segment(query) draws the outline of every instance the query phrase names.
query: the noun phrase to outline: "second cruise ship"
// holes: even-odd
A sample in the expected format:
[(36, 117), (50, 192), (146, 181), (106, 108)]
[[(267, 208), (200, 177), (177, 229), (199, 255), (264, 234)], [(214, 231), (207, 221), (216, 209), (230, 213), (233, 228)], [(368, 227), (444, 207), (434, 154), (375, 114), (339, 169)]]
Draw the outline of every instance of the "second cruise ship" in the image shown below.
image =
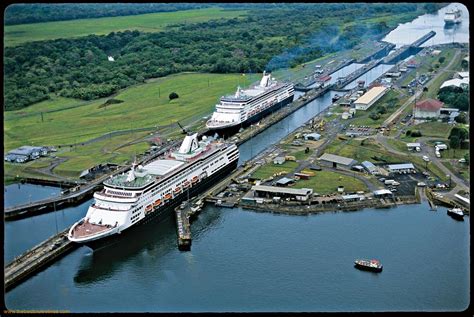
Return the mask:
[(253, 86), (247, 89), (242, 89), (239, 87), (234, 95), (226, 96), (221, 97), (220, 102), (216, 105), (216, 109), (206, 124), (207, 128), (218, 133), (225, 133), (235, 132), (240, 129), (258, 121), (266, 115), (292, 102), (294, 97), (294, 85), (291, 83), (281, 83), (276, 81), (271, 77), (271, 73), (266, 73), (264, 70), (263, 76), (259, 84)]

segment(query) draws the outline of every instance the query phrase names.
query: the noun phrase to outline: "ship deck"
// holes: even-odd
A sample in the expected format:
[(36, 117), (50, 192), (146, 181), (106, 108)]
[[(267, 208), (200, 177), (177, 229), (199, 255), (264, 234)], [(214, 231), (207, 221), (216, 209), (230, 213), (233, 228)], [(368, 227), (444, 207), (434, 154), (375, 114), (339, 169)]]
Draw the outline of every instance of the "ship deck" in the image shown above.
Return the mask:
[(72, 232), (72, 237), (75, 238), (81, 238), (96, 234), (102, 232), (109, 230), (114, 227), (110, 225), (99, 225), (90, 223), (86, 221), (81, 224), (77, 225)]

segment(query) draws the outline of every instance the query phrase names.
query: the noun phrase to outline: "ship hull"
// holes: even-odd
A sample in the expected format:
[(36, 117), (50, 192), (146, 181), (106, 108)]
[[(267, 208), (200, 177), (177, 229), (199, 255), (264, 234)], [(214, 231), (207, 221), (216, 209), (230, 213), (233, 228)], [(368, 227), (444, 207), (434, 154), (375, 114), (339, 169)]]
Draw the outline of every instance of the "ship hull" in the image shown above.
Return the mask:
[(262, 111), (249, 118), (245, 121), (233, 126), (227, 126), (220, 128), (219, 127), (213, 128), (209, 128), (209, 134), (218, 133), (222, 137), (227, 138), (233, 135), (238, 132), (241, 128), (245, 128), (259, 121), (266, 116), (271, 113), (282, 108), (290, 103), (294, 101), (294, 94), (289, 97)]
[[(98, 250), (126, 239), (133, 231), (140, 230), (141, 225), (153, 222), (159, 222), (174, 214), (174, 209), (184, 201), (188, 199), (188, 191), (184, 191), (177, 196), (170, 202), (147, 215), (147, 216), (131, 226), (119, 233), (100, 239), (88, 242), (81, 243), (96, 251)], [(238, 159), (237, 159), (216, 173), (204, 179), (195, 185), (189, 188), (189, 199), (209, 188), (237, 168)]]
[(447, 210), (447, 214), (451, 216), (453, 218), (460, 221), (464, 221), (464, 217), (463, 215), (459, 215), (459, 214), (448, 211)]
[(382, 267), (378, 268), (370, 267), (363, 265), (362, 265), (355, 263), (354, 266), (355, 268), (366, 271), (379, 272), (383, 271), (382, 270)]

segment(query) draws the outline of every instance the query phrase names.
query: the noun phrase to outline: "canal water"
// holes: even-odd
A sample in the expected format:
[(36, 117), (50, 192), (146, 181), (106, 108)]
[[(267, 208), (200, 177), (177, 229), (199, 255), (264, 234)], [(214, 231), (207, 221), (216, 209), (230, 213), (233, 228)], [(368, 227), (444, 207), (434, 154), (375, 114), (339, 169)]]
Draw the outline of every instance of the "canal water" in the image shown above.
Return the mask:
[[(253, 212), (248, 210), (207, 207), (192, 225), (193, 244), (190, 252), (177, 251), (175, 225), (172, 219), (153, 226), (146, 226), (125, 243), (94, 253), (85, 247), (78, 249), (6, 294), (7, 307), (13, 309), (55, 309), (79, 312), (109, 312), (260, 311), (455, 311), (465, 309), (469, 303), (470, 276), (469, 235), (469, 217), (462, 223), (447, 216), (445, 207), (431, 212), (427, 204), (401, 206), (391, 209), (370, 209), (354, 212), (334, 212), (305, 216), (292, 216)], [(377, 258), (385, 265), (382, 273), (361, 272), (353, 267), (353, 261), (358, 258)]]
[(26, 184), (17, 183), (4, 186), (4, 207), (11, 207), (45, 199), (51, 198), (60, 194), (61, 190), (59, 187), (45, 186), (42, 185)]
[[(12, 309), (54, 309), (78, 312), (255, 311), (455, 311), (465, 309), (469, 303), (470, 282), (469, 229), (469, 217), (463, 222), (456, 221), (447, 215), (444, 207), (433, 213), (425, 203), (389, 209), (368, 209), (356, 212), (293, 216), (259, 213), (247, 210), (205, 207), (192, 226), (193, 243), (191, 252), (179, 252), (177, 248), (175, 223), (172, 217), (158, 224), (148, 225), (125, 242), (96, 253), (85, 247), (81, 247), (5, 294), (6, 307)], [(84, 216), (91, 200), (79, 206), (18, 221), (5, 223), (5, 261), (11, 259)], [(240, 163), (253, 157), (273, 144), (330, 105), (333, 91), (310, 103), (240, 146), (241, 155)], [(359, 258), (378, 258), (384, 264), (384, 271), (378, 274), (356, 270), (353, 266), (353, 260)], [(378, 77), (379, 71), (375, 69), (372, 76), (363, 78), (369, 84)]]
[[(457, 42), (462, 43), (469, 43), (469, 12), (465, 5), (458, 3), (452, 3), (447, 6), (439, 10), (434, 14), (428, 14), (422, 15), (410, 22), (401, 24), (394, 30), (388, 34), (383, 40), (395, 44), (399, 47), (403, 45), (411, 43), (424, 35), (428, 32), (432, 30), (436, 32), (436, 35), (420, 46), (427, 46)], [(445, 12), (457, 7), (462, 10), (462, 23), (455, 25), (445, 25), (444, 20), (444, 16)]]

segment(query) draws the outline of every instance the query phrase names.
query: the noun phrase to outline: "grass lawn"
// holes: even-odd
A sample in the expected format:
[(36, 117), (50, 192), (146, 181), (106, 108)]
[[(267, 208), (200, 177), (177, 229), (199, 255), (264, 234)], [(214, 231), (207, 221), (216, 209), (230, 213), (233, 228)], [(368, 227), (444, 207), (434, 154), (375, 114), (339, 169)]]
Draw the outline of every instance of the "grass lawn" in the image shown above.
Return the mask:
[(389, 138), (391, 139), (387, 139), (387, 143), (395, 149), (401, 152), (404, 152), (409, 153), (407, 146), (405, 142), (399, 141), (400, 140)]
[(447, 139), (452, 128), (452, 126), (442, 122), (425, 122), (420, 124), (412, 126), (407, 130), (420, 130), (422, 134), (422, 136), (437, 137)]
[(265, 179), (270, 177), (277, 173), (284, 172), (285, 174), (291, 172), (299, 166), (298, 162), (287, 161), (286, 162), (280, 165), (271, 163), (264, 165), (259, 168), (253, 173), (252, 172), (252, 177), (258, 179)]
[(459, 163), (455, 161), (450, 160), (448, 161), (443, 161), (442, 164), (452, 171), (452, 172), (460, 174), (462, 178), (468, 181), (470, 181), (470, 169), (469, 164)]
[(139, 15), (83, 19), (64, 21), (58, 21), (28, 24), (13, 25), (4, 27), (4, 46), (14, 46), (25, 42), (86, 36), (92, 34), (102, 35), (120, 31), (131, 30), (137, 30), (143, 32), (159, 32), (164, 30), (167, 25), (181, 23), (194, 23), (223, 18), (232, 18), (244, 15), (247, 11), (237, 11), (225, 10), (218, 8), (205, 8), (207, 9), (188, 10), (145, 14)]
[(311, 177), (307, 180), (298, 180), (292, 188), (312, 188), (315, 193), (322, 194), (327, 194), (337, 192), (338, 186), (344, 186), (344, 191), (346, 192), (367, 191), (367, 187), (363, 182), (356, 178), (340, 174), (336, 172), (328, 171), (317, 171), (314, 176)]
[[(240, 74), (222, 74), (182, 73), (161, 78), (150, 82), (125, 89), (113, 98), (123, 100), (123, 103), (111, 105), (104, 108), (98, 108), (106, 99), (84, 102), (72, 99), (62, 98), (56, 98), (36, 104), (21, 110), (6, 112), (4, 122), (4, 150), (8, 151), (22, 145), (62, 145), (86, 141), (112, 131), (169, 125), (178, 121), (183, 125), (208, 115), (213, 111), (216, 103), (222, 95), (233, 92), (239, 83), (246, 84)], [(169, 101), (168, 96), (172, 92), (176, 92), (180, 98)], [(54, 111), (46, 112), (50, 104)], [(43, 122), (40, 116), (43, 111)]]

